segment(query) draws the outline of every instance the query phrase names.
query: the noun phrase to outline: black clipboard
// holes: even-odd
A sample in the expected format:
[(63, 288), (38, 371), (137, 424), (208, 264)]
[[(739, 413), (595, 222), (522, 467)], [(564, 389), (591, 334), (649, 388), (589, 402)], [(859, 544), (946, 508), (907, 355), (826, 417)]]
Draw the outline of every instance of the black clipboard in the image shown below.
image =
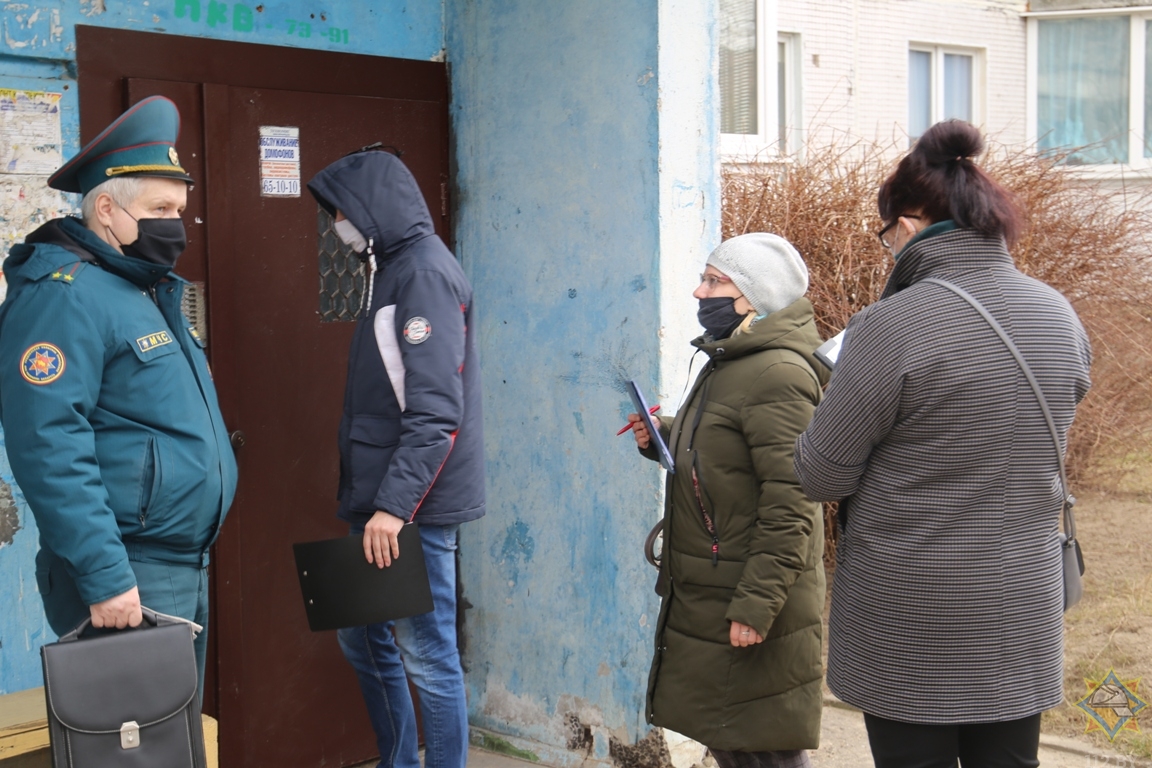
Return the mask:
[(654, 420), (637, 382), (631, 379), (628, 383), (628, 391), (636, 411), (643, 420), (651, 437), (652, 443), (655, 446), (660, 463), (670, 474), (674, 474), (674, 464), (668, 448), (661, 435), (659, 426)]
[(432, 612), (434, 606), (417, 524), (405, 524), (398, 535), (400, 555), (390, 566), (382, 569), (365, 559), (362, 534), (321, 541), (294, 544), (293, 548), (302, 595), (310, 629), (314, 632), (379, 623)]

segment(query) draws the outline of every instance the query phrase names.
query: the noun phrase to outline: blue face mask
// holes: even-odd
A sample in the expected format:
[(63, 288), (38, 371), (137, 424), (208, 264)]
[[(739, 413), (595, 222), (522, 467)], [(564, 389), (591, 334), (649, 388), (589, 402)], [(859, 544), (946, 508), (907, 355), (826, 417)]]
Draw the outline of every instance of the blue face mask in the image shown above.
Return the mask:
[(734, 310), (735, 297), (716, 297), (699, 299), (698, 321), (712, 339), (717, 340), (728, 338), (745, 318)]

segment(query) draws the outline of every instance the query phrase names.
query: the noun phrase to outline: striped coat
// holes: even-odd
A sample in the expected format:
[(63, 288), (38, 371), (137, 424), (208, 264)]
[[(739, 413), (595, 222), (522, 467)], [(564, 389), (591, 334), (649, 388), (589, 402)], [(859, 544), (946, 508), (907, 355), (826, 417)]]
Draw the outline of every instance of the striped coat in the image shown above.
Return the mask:
[(815, 500), (848, 499), (845, 528), (838, 549), (830, 623), (829, 686), (840, 699), (879, 717), (908, 722), (939, 724), (1003, 721), (1030, 716), (1061, 703), (1063, 662), (1062, 581), (1058, 539), (1061, 504), (1055, 449), (1032, 390), (1002, 341), (970, 306), (942, 286), (916, 283), (929, 276), (952, 282), (974, 295), (1007, 330), (1032, 368), (1048, 400), (1062, 441), (1089, 386), (1090, 351), (1086, 335), (1070, 304), (1055, 290), (1018, 272), (1003, 244), (970, 230), (954, 229), (909, 244), (895, 267), (881, 300), (852, 318), (834, 376), (808, 430), (796, 442), (795, 466), (805, 492)]

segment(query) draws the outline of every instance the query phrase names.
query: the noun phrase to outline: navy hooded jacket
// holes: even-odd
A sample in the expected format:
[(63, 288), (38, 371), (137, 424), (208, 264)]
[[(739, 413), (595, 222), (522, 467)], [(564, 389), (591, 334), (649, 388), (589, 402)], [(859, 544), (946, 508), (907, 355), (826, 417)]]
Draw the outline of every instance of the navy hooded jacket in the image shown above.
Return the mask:
[(341, 467), (338, 516), (361, 527), (378, 509), (422, 524), (447, 525), (475, 520), (486, 512), (480, 376), (475, 345), (473, 291), (455, 258), (434, 231), (431, 217), (414, 177), (397, 157), (385, 151), (355, 153), (330, 165), (309, 182), (309, 190), (329, 214), (341, 211), (370, 243), (361, 257), (368, 261), (370, 302), (357, 324), (351, 347), (343, 417), (339, 432)]

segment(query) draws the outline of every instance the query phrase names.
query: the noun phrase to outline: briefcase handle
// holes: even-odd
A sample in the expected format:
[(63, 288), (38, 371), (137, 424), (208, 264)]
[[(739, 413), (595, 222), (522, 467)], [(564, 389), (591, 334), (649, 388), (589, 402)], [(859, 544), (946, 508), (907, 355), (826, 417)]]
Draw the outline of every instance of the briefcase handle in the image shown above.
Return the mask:
[[(203, 631), (203, 626), (186, 619), (158, 612), (141, 605), (141, 610), (144, 621), (141, 627), (146, 624), (155, 627), (164, 625), (185, 624), (191, 626), (193, 638)], [(70, 642), (78, 640), (83, 632), (92, 625), (90, 615), (67, 634), (59, 638), (59, 642)]]

